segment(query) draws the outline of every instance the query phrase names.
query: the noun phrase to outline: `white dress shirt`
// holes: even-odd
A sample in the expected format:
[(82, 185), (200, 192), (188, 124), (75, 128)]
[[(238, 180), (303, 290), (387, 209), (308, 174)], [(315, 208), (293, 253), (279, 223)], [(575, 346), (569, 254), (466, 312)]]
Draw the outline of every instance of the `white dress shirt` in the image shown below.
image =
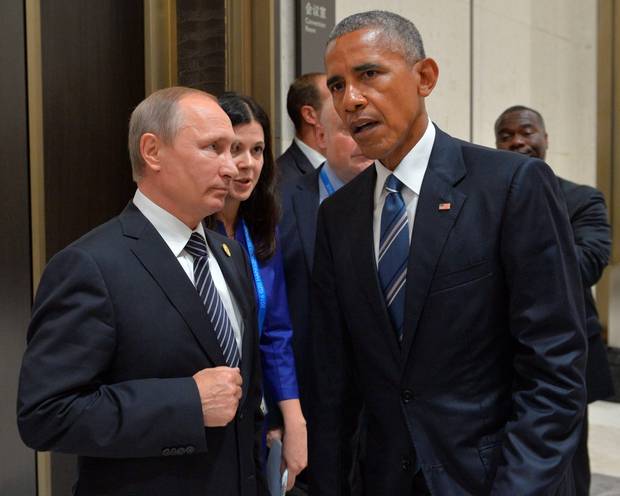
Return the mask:
[[(172, 252), (192, 283), (195, 284), (193, 266), (194, 257), (184, 249), (192, 233), (197, 232), (207, 241), (202, 223), (199, 223), (195, 230), (193, 231), (177, 218), (145, 196), (138, 188), (133, 199), (133, 203), (155, 228)], [(237, 306), (232, 295), (229, 290), (217, 261), (207, 243), (207, 248), (209, 268), (215, 287), (219, 294), (232, 326), (240, 356), (242, 349), (242, 342), (243, 322)]]
[(377, 263), (379, 250), (381, 227), (381, 218), (383, 207), (387, 194), (384, 186), (388, 176), (393, 173), (404, 185), (401, 191), (407, 214), (409, 237), (410, 242), (422, 182), (426, 171), (433, 146), (436, 132), (433, 124), (429, 119), (427, 128), (422, 137), (397, 166), (393, 172), (388, 169), (376, 159), (375, 164), (377, 175), (374, 196), (373, 226), (375, 259)]
[(294, 141), (308, 159), (314, 168), (316, 169), (326, 160), (324, 156), (301, 140), (295, 136)]

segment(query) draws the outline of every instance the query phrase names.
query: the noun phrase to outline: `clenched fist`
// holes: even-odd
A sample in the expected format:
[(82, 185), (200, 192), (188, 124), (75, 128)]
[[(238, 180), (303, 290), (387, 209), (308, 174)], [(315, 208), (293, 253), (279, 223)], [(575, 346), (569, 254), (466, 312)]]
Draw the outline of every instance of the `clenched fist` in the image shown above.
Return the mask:
[(196, 373), (193, 377), (197, 385), (199, 391), (202, 407), (204, 425), (210, 427), (222, 427), (226, 425), (235, 417), (240, 399), (242, 395), (242, 379), (239, 368), (233, 368), (222, 366), (218, 367), (204, 369)]

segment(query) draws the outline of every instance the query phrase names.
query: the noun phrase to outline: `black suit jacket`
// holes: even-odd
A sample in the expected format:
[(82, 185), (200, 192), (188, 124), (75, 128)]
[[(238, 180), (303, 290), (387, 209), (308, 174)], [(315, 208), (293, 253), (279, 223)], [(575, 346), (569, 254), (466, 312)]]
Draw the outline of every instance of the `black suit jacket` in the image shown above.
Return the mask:
[[(200, 398), (192, 375), (202, 369), (226, 364), (200, 296), (167, 245), (150, 223), (131, 202), (121, 215), (100, 226), (54, 256), (44, 271), (37, 293), (20, 378), (18, 402), (18, 424), (24, 442), (34, 449), (78, 454), (79, 476), (75, 489), (76, 495), (235, 495), (252, 496), (257, 494), (260, 384), (255, 303), (249, 267), (242, 250), (236, 243), (207, 230), (207, 240), (240, 309), (244, 325), (242, 355), (243, 394), (236, 418), (224, 428), (204, 428)], [(226, 258), (221, 247), (225, 240), (233, 254)]]
[(316, 232), (316, 224), (319, 205), (319, 169), (281, 184), (280, 193), (283, 213), (279, 228), (282, 250), (290, 314), (294, 331), (293, 342), (301, 404), (305, 415), (309, 415), (310, 407), (308, 395), (313, 372), (311, 365), (310, 341), (311, 329), (310, 317), (311, 299), (311, 278)]
[[(584, 373), (586, 348), (584, 306), (571, 230), (555, 176), (544, 162), (515, 154), (492, 150), (457, 140), (438, 130), (417, 206), (407, 272), (404, 340), (400, 346), (392, 328), (378, 279), (373, 244), (373, 196), (377, 172), (372, 166), (324, 202), (319, 210), (314, 268), (313, 337), (318, 399), (313, 415), (314, 425), (310, 435), (310, 456), (316, 495), (345, 494), (340, 452), (349, 439), (361, 400), (355, 391), (361, 388), (367, 422), (364, 486), (368, 494), (411, 494), (416, 465), (420, 466), (432, 495), (571, 495), (573, 481), (569, 464), (578, 441), (586, 399)], [(450, 209), (437, 208), (449, 202)]]
[(599, 280), (609, 260), (611, 245), (611, 234), (604, 197), (600, 191), (589, 186), (576, 184), (562, 178), (558, 178), (565, 198), (576, 247), (584, 292), (586, 316), (586, 330), (588, 338), (588, 357), (586, 371), (588, 402), (605, 399), (614, 394), (613, 382), (608, 361), (607, 351), (601, 335), (601, 327), (591, 289)]
[(315, 169), (309, 160), (294, 140), (287, 149), (276, 161), (279, 170), (280, 178), (280, 182), (290, 181), (295, 179), (302, 175), (304, 175), (314, 171)]

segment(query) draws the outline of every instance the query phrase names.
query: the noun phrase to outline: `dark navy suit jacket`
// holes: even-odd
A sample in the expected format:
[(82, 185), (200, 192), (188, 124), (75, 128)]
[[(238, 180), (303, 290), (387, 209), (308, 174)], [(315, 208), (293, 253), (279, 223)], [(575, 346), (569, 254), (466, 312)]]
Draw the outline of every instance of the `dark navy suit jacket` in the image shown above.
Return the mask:
[(311, 297), (311, 278), (316, 232), (316, 224), (319, 205), (319, 169), (281, 184), (282, 219), (279, 227), (290, 314), (293, 330), (293, 344), (302, 408), (305, 415), (309, 415), (309, 389), (313, 371), (311, 365), (311, 323), (310, 319)]
[(276, 161), (279, 171), (280, 176), (279, 181), (282, 182), (293, 180), (300, 176), (305, 175), (315, 170), (310, 161), (296, 143), (294, 140), (287, 149)]
[(609, 260), (611, 245), (611, 234), (604, 197), (600, 191), (589, 186), (576, 184), (562, 178), (558, 178), (565, 198), (576, 247), (584, 294), (586, 315), (586, 330), (588, 338), (588, 357), (586, 371), (588, 402), (605, 399), (614, 394), (613, 385), (606, 348), (601, 335), (602, 330), (591, 289), (599, 280)]
[(314, 474), (314, 495), (341, 495), (346, 484), (340, 451), (352, 434), (362, 396), (367, 420), (364, 486), (368, 494), (413, 495), (415, 467), (420, 466), (432, 495), (567, 495), (574, 490), (570, 462), (578, 441), (586, 399), (584, 374), (586, 350), (584, 307), (577, 261), (565, 207), (555, 175), (543, 161), (477, 146), (457, 140), (438, 130), (422, 186), (414, 224), (407, 272), (404, 340), (400, 346), (391, 325), (378, 279), (373, 244), (373, 196), (377, 172), (372, 166), (324, 202), (319, 211), (314, 267), (313, 336), (317, 394), (310, 437), (310, 463)]
[[(260, 445), (260, 379), (255, 301), (249, 264), (240, 245), (208, 230), (206, 238), (240, 310), (244, 325), (241, 367), (244, 391), (235, 419), (224, 428), (204, 428), (200, 397), (192, 375), (204, 368), (226, 365), (223, 354), (198, 293), (167, 245), (149, 221), (131, 202), (121, 215), (100, 226), (54, 256), (44, 271), (37, 293), (20, 378), (18, 401), (18, 424), (24, 443), (35, 449), (78, 454), (79, 476), (75, 489), (76, 495), (162, 495), (230, 495), (253, 496), (262, 492), (258, 453)], [(233, 256), (225, 256), (221, 244), (227, 243)]]

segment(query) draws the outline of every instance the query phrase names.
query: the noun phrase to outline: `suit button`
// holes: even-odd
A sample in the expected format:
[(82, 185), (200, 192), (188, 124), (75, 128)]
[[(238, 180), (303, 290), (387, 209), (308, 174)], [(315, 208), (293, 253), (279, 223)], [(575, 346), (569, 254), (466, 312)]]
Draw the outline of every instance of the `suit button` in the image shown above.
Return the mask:
[(186, 449), (184, 447), (180, 447), (175, 451), (177, 451), (177, 455), (181, 456), (186, 454)]
[(194, 446), (190, 446), (192, 445), (188, 446), (187, 446), (185, 450), (185, 453), (189, 455), (193, 454), (195, 451), (195, 450)]
[(170, 454), (170, 449), (168, 448), (164, 448), (161, 453), (164, 456), (169, 456)]
[(407, 471), (411, 469), (412, 463), (410, 458), (408, 457), (402, 457), (401, 462), (401, 467), (403, 471)]
[(401, 392), (401, 398), (404, 403), (408, 403), (414, 399), (414, 395), (412, 391), (408, 389), (406, 389)]

